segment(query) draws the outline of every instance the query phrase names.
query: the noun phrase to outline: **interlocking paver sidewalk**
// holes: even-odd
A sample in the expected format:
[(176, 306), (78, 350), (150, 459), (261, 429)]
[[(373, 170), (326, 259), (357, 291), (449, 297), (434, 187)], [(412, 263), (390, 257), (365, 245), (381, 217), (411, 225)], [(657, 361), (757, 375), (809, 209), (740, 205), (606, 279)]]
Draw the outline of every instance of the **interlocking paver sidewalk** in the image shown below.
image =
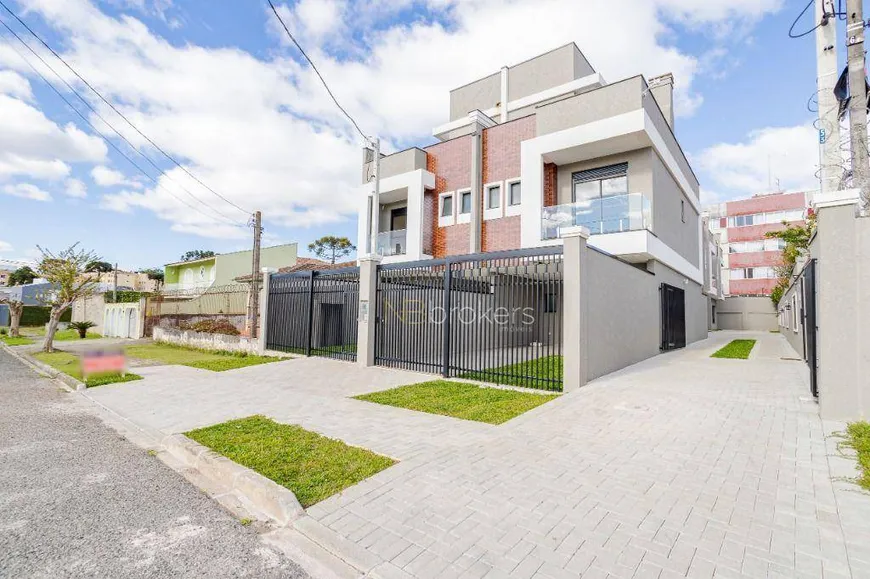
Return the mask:
[[(719, 331), (706, 341), (641, 363), (601, 379), (498, 427), (349, 400), (350, 395), (428, 379), (422, 375), (383, 369), (362, 370), (346, 363), (310, 358), (248, 368), (223, 375), (145, 367), (138, 384), (103, 387), (87, 394), (139, 423), (171, 432), (260, 412), (400, 459), (397, 465), (309, 509), (309, 515), (329, 529), (411, 575), (419, 577), (710, 577), (862, 577), (870, 559), (870, 541), (864, 540), (867, 528), (851, 519), (844, 537), (843, 493), (832, 483), (825, 432), (807, 386), (806, 367), (794, 354), (781, 335), (757, 333), (758, 349), (750, 360), (711, 359), (708, 354), (739, 334)], [(870, 505), (870, 497), (853, 492), (848, 504)]]

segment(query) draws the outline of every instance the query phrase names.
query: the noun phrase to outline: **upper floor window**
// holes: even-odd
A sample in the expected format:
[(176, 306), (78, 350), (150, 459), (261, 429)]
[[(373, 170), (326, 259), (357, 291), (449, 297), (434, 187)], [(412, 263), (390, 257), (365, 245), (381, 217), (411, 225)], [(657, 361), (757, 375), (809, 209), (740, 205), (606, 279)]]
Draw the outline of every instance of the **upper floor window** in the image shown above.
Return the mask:
[(576, 205), (578, 213), (575, 217), (575, 225), (582, 225), (595, 232), (606, 233), (628, 229), (626, 221), (630, 218), (627, 179), (628, 162), (572, 173), (572, 200)]
[(487, 209), (496, 209), (500, 208), (501, 202), (501, 185), (495, 185), (487, 187)]
[(445, 195), (441, 197), (441, 217), (453, 217), (453, 195), (451, 194), (449, 195)]
[(470, 191), (466, 191), (461, 193), (459, 213), (462, 214), (470, 214), (472, 206), (472, 195)]
[(513, 206), (520, 205), (522, 200), (521, 187), (521, 182), (514, 182), (509, 184), (509, 188), (508, 205)]

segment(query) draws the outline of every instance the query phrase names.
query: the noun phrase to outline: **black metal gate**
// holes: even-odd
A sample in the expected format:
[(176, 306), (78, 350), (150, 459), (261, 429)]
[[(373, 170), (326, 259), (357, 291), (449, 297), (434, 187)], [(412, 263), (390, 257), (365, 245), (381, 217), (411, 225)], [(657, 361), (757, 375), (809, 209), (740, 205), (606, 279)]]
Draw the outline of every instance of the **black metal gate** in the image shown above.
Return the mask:
[(662, 282), (660, 289), (661, 297), (661, 311), (662, 335), (661, 350), (668, 351), (685, 347), (686, 343), (685, 312), (685, 292), (681, 289)]
[(314, 271), (273, 275), (270, 282), (266, 338), (267, 348), (299, 354), (321, 356), (352, 361), (356, 360), (356, 347), (358, 322), (357, 313), (359, 298), (359, 267)]
[(551, 248), (487, 253), (378, 267), (375, 360), (380, 365), (509, 385), (549, 390), (562, 390), (562, 248)]
[(817, 334), (816, 297), (816, 259), (809, 261), (802, 274), (802, 284), (803, 294), (802, 298), (804, 341), (804, 349), (806, 361), (809, 367), (811, 391), (813, 396), (818, 397), (817, 371), (818, 367), (817, 350)]

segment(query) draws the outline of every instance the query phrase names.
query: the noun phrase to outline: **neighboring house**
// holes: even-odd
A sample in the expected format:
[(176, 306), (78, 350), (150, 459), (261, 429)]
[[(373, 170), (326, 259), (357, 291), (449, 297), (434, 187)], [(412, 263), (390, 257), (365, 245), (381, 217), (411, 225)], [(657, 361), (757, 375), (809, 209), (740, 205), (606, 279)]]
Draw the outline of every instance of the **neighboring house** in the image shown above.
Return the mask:
[(723, 290), (726, 296), (769, 296), (777, 283), (776, 267), (781, 265), (784, 242), (778, 239), (769, 239), (764, 236), (768, 232), (784, 229), (783, 220), (790, 225), (803, 224), (812, 194), (804, 192), (790, 193), (776, 192), (728, 202), (708, 208), (710, 228), (718, 237), (723, 256)]
[(9, 278), (13, 271), (11, 270), (0, 269), (0, 287), (4, 287), (9, 285)]
[[(198, 293), (212, 286), (220, 286), (230, 284), (237, 278), (251, 273), (252, 261), (252, 250), (246, 250), (190, 261), (167, 264), (164, 268), (164, 290), (169, 291), (179, 290)], [(261, 249), (260, 263), (262, 267), (278, 268), (295, 265), (297, 258), (297, 243), (290, 243)]]
[[(299, 257), (294, 265), (278, 268), (276, 273), (292, 273), (308, 271), (321, 271), (335, 269), (340, 269), (346, 267), (352, 267), (356, 265), (356, 261), (341, 262), (334, 264), (320, 259), (304, 257)], [(251, 273), (235, 278), (235, 282), (246, 283), (251, 281)]]
[(562, 244), (561, 231), (581, 224), (590, 230), (589, 245), (653, 274), (659, 282), (686, 289), (686, 320), (690, 342), (706, 336), (707, 322), (699, 193), (699, 183), (674, 134), (673, 76), (667, 74), (648, 81), (640, 75), (609, 84), (597, 73), (573, 42), (450, 91), (449, 121), (432, 131), (439, 142), (422, 148), (412, 148), (382, 157), (380, 164), (379, 208), (372, 212), (372, 152), (365, 151), (358, 223), (358, 248), (366, 254), (373, 222), (378, 232), (377, 251), (386, 263)]
[(151, 293), (156, 292), (159, 288), (159, 281), (149, 278), (147, 274), (143, 273), (124, 271), (116, 272), (90, 273), (86, 275), (103, 285), (108, 286), (110, 290), (115, 288), (115, 280), (117, 279), (117, 289), (122, 290), (129, 290), (146, 293)]

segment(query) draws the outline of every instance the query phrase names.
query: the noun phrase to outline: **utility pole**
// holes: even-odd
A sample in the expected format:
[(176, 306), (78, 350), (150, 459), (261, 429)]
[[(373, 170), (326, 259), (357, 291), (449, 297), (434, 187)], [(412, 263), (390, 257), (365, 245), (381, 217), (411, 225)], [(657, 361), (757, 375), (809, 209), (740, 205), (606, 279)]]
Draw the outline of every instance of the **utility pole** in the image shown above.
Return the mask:
[(256, 338), (258, 334), (257, 319), (259, 308), (259, 285), (260, 263), (261, 235), (261, 211), (256, 211), (253, 216), (253, 226), (254, 230), (253, 241), (251, 288), (250, 297), (247, 314), (249, 333), (250, 338)]
[(371, 218), (371, 227), (370, 238), (368, 242), (368, 254), (373, 255), (377, 254), (378, 248), (379, 219), (380, 215), (379, 201), (380, 185), (380, 143), (379, 138), (375, 137), (371, 141), (373, 148), (374, 184), (372, 197)]
[(870, 154), (867, 144), (867, 96), (865, 74), (864, 27), (862, 0), (847, 0), (847, 30), (846, 34), (848, 73), (850, 95), (849, 112), (852, 168), (852, 186), (859, 189), (860, 199), (859, 211), (864, 215), (870, 213)]
[(820, 164), (819, 176), (821, 194), (839, 190), (843, 174), (842, 166), (843, 162), (840, 146), (840, 125), (838, 115), (838, 105), (833, 91), (838, 78), (837, 22), (837, 18), (833, 0), (815, 0), (816, 21), (822, 24), (816, 28), (817, 80), (818, 120)]
[(117, 261), (114, 265), (113, 284), (113, 303), (117, 303), (117, 297), (118, 275), (118, 266)]

